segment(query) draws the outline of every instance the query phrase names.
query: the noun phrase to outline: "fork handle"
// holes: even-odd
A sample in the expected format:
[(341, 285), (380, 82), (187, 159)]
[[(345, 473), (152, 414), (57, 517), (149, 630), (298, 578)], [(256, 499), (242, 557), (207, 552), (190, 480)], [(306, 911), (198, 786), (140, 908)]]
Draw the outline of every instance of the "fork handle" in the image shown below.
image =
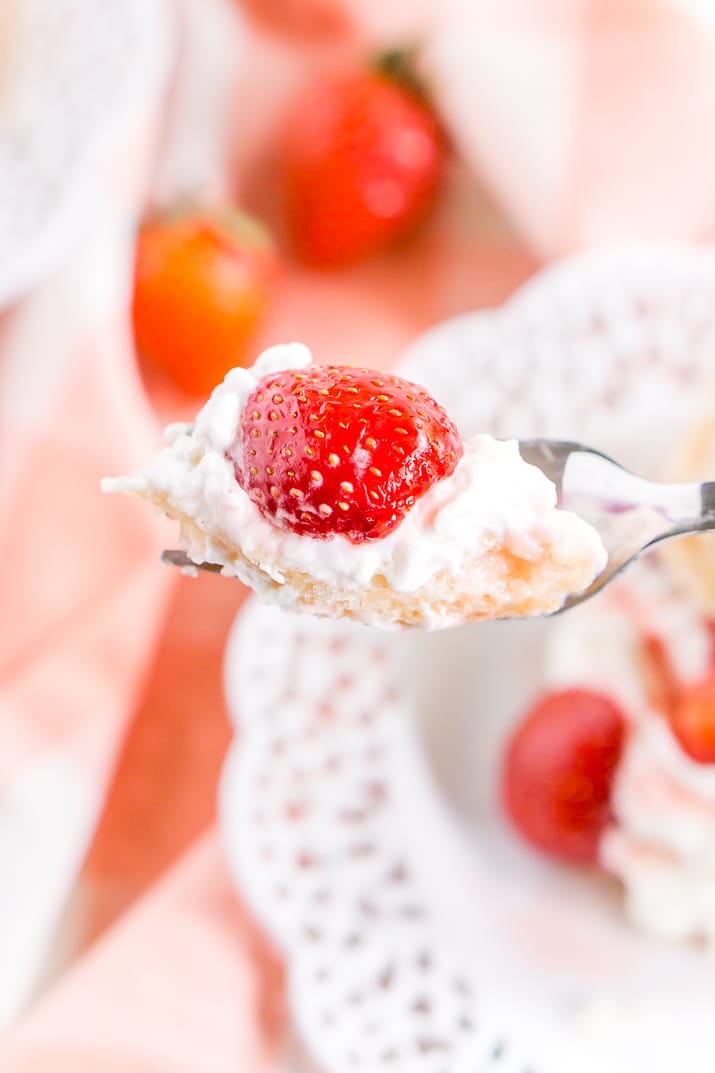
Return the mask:
[(715, 524), (715, 481), (709, 481), (700, 484), (701, 510), (701, 518), (704, 520), (709, 519), (713, 519), (713, 524)]
[(597, 450), (565, 444), (549, 444), (549, 464), (555, 470), (562, 463), (563, 471), (559, 488), (561, 505), (587, 518), (595, 507), (598, 516), (621, 516), (627, 512), (633, 516), (633, 539), (639, 539), (643, 547), (655, 541), (678, 535), (715, 529), (715, 482), (693, 483), (659, 483), (637, 476)]

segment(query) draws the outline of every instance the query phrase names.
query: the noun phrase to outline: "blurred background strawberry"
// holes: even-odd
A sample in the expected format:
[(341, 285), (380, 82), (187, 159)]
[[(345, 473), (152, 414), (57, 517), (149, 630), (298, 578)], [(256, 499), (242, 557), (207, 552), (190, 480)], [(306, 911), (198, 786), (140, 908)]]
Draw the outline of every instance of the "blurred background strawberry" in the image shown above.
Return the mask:
[(320, 41), (341, 39), (355, 32), (355, 22), (349, 10), (338, 0), (240, 0), (240, 4), (254, 22), (267, 31), (283, 36), (305, 41)]
[(524, 840), (546, 855), (578, 864), (597, 864), (601, 836), (611, 817), (610, 802), (613, 782), (626, 737), (626, 718), (609, 697), (583, 689), (570, 689), (545, 695), (529, 711), (513, 732), (504, 755), (502, 778), (502, 799), (509, 818)]
[(281, 155), (287, 228), (294, 253), (306, 264), (323, 267), (343, 266), (377, 251), (412, 231), (434, 206), (444, 175), (446, 146), (439, 123), (420, 90), (412, 80), (398, 53), (391, 53), (375, 69), (350, 72), (316, 79), (295, 101), (287, 114)]
[(267, 229), (254, 218), (234, 209), (226, 208), (192, 209), (152, 217), (142, 226), (138, 237), (133, 304), (133, 318), (136, 346), (141, 359), (149, 366), (159, 370), (183, 393), (198, 397), (207, 395), (232, 367), (252, 362), (279, 274), (279, 261)]

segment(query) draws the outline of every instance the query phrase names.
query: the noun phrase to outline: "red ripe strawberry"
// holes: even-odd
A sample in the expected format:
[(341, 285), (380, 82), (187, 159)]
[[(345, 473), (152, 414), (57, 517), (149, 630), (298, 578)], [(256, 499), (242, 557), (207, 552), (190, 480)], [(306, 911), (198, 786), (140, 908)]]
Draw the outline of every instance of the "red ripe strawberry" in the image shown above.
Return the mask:
[(546, 695), (527, 715), (513, 734), (506, 751), (502, 776), (502, 794), (507, 813), (524, 838), (542, 852), (564, 860), (583, 863), (596, 863), (601, 835), (610, 818), (611, 786), (625, 740), (625, 720), (618, 707), (607, 697), (580, 688)]
[(133, 322), (138, 353), (148, 365), (161, 370), (174, 385), (189, 396), (206, 396), (234, 365), (246, 364), (255, 349), (256, 339), (271, 304), (278, 272), (278, 261), (269, 236), (259, 222), (231, 208), (187, 209), (146, 221), (138, 235), (133, 302)]
[(418, 94), (378, 73), (367, 71), (322, 81), (300, 97), (288, 118), (283, 156), (287, 224), (292, 244), (299, 258), (309, 264), (325, 267), (343, 265), (370, 254), (412, 229), (432, 205), (443, 175), (445, 154), (444, 140), (435, 117)]
[(352, 36), (356, 31), (352, 15), (340, 0), (239, 0), (241, 5), (258, 24), (269, 32), (300, 41), (331, 41)]
[(399, 377), (351, 367), (316, 366), (300, 371), (283, 371), (264, 377), (246, 401), (234, 456), (237, 480), (266, 517), (277, 527), (317, 538), (343, 534), (355, 543), (384, 536), (435, 482), (451, 474), (463, 452), (458, 431), (439, 405), (421, 388)]
[(683, 750), (696, 762), (704, 764), (715, 764), (715, 671), (713, 671), (699, 683), (684, 688), (670, 711), (670, 725)]

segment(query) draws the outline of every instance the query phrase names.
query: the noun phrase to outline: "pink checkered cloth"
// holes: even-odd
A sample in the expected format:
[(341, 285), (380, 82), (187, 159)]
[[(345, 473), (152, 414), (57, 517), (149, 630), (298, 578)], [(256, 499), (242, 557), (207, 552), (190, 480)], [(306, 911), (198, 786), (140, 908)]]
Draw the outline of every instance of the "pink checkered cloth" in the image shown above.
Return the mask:
[[(171, 577), (158, 558), (165, 539), (162, 520), (100, 495), (99, 477), (137, 466), (159, 448), (159, 431), (138, 386), (127, 339), (123, 302), (94, 312), (85, 309), (86, 284), (80, 271), (90, 256), (95, 270), (102, 270), (96, 232), (83, 250), (73, 250), (73, 261), (4, 318), (0, 335), (0, 364), (6, 377), (0, 401), (0, 453), (3, 469), (0, 509), (0, 861), (3, 877), (0, 899), (0, 948), (4, 965), (0, 981), (0, 1023), (10, 1017), (26, 995), (56, 917), (85, 852), (104, 797), (128, 716), (132, 712), (163, 617)], [(107, 243), (107, 266), (117, 263), (116, 243)]]
[(0, 1068), (6, 1073), (211, 1073), (261, 1073), (275, 1067), (282, 1019), (281, 974), (279, 965), (238, 902), (227, 878), (215, 836), (207, 835), (168, 875), (73, 971), (69, 972), (41, 1005), (0, 1048)]
[(134, 129), (125, 132), (89, 179), (85, 218), (53, 269), (0, 317), (0, 870), (0, 1028), (16, 1017), (33, 989), (49, 940), (91, 837), (122, 739), (156, 641), (173, 578), (158, 560), (165, 533), (163, 520), (100, 494), (100, 477), (137, 466), (160, 447), (160, 429), (144, 395), (135, 366), (127, 315), (136, 219), (142, 204), (158, 103), (155, 99)]

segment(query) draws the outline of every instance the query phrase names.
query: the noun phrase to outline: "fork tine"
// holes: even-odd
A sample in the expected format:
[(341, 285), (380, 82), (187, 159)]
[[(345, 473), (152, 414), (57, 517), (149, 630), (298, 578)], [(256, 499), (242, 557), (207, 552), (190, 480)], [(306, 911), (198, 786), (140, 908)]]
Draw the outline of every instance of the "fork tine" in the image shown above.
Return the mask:
[(164, 563), (173, 566), (188, 570), (195, 570), (199, 569), (207, 572), (220, 573), (223, 569), (221, 565), (213, 563), (195, 563), (181, 550), (176, 549), (162, 551), (161, 558)]
[(573, 451), (581, 449), (581, 445), (571, 441), (561, 441), (541, 439), (519, 440), (519, 451), (524, 461), (539, 468), (552, 483), (560, 490), (566, 462)]

